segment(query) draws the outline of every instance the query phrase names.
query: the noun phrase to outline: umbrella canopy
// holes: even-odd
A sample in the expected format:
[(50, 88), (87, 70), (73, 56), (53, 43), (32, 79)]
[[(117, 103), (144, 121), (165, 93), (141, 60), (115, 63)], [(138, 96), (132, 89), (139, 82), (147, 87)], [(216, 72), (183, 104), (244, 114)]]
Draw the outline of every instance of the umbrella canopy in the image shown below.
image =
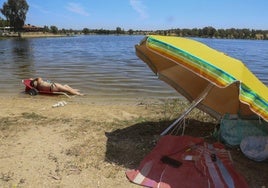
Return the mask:
[(189, 39), (180, 37), (160, 36), (151, 35), (144, 38), (139, 45), (135, 46), (137, 56), (141, 59), (158, 75), (160, 79), (166, 82), (191, 102), (197, 100), (201, 95), (205, 97), (197, 103), (197, 107), (219, 120), (224, 114), (237, 114), (249, 117), (258, 115), (268, 122), (268, 89), (242, 62), (223, 53), (209, 47), (202, 43)]

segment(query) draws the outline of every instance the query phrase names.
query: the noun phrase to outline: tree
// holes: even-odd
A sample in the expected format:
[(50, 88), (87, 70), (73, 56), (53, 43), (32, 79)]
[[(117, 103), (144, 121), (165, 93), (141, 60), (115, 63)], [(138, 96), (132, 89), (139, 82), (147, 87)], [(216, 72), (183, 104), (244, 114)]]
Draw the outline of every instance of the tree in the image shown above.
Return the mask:
[(9, 26), (9, 24), (7, 20), (5, 20), (0, 17), (0, 27), (5, 27)]
[(129, 35), (131, 35), (135, 32), (131, 29), (129, 29), (128, 32)]
[(55, 26), (51, 26), (50, 29), (53, 34), (57, 34), (58, 32), (58, 28)]
[(216, 29), (210, 26), (208, 27), (204, 27), (203, 30), (203, 35), (207, 37), (211, 37), (210, 38), (214, 37), (215, 33), (216, 33)]
[(12, 28), (13, 26), (15, 31), (21, 30), (23, 26), (26, 19), (26, 15), (29, 7), (26, 1), (27, 0), (9, 0), (3, 4), (3, 8), (1, 9), (0, 10), (1, 12), (6, 18), (10, 23), (10, 25)]
[(120, 27), (116, 27), (116, 31), (115, 32), (117, 35), (122, 34), (124, 34), (124, 29), (123, 31)]
[(85, 28), (81, 31), (86, 35), (90, 33), (90, 30), (87, 28)]
[(45, 32), (49, 32), (50, 30), (48, 26), (44, 26), (43, 31)]

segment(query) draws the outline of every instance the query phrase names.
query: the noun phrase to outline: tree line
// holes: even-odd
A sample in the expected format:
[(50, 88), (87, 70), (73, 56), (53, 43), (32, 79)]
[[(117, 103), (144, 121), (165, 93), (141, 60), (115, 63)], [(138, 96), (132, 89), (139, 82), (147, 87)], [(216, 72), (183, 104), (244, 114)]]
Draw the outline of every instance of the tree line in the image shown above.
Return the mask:
[[(179, 28), (175, 29), (148, 31), (140, 30), (136, 30), (130, 29), (126, 31), (120, 27), (115, 27), (117, 28), (113, 30), (101, 29), (93, 29), (85, 28), (81, 30), (63, 29), (58, 29), (57, 26), (44, 26), (41, 30), (44, 32), (50, 32), (56, 34), (61, 33), (65, 34), (69, 33), (80, 34), (118, 34), (116, 35), (122, 34), (126, 34), (130, 35), (137, 34), (141, 35), (152, 34), (167, 35), (187, 37), (195, 37), (216, 38), (239, 39), (257, 39), (268, 40), (268, 30), (264, 30), (246, 29), (248, 28), (240, 29), (231, 28), (229, 29), (216, 29), (211, 26), (209, 26), (202, 28), (197, 28), (189, 29), (185, 28), (181, 29)], [(6, 17), (6, 19), (0, 18), (0, 28), (10, 27), (14, 29), (14, 31), (23, 31), (23, 27), (25, 23), (26, 17), (27, 12), (29, 8), (29, 6), (25, 0), (9, 0), (4, 3), (2, 8), (0, 8), (0, 12)]]
[(92, 29), (84, 28), (81, 33), (88, 34), (130, 34), (128, 35), (137, 34), (150, 34), (167, 35), (171, 36), (192, 37), (217, 38), (232, 39), (256, 39), (267, 40), (268, 38), (268, 30), (263, 30), (245, 29), (247, 28), (241, 29), (237, 29), (233, 28), (227, 29), (216, 29), (210, 26), (202, 28), (200, 28), (186, 29), (188, 28), (179, 29), (181, 28), (174, 29), (149, 31), (139, 30), (133, 30), (131, 29), (127, 31), (118, 27), (117, 26), (116, 30)]

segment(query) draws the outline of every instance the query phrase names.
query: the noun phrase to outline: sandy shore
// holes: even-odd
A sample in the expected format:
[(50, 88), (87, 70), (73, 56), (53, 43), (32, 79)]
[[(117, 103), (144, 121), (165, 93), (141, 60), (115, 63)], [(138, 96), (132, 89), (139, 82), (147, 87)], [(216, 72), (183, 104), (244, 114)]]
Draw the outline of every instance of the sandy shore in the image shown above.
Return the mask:
[(23, 32), (19, 33), (15, 32), (10, 32), (12, 33), (5, 33), (2, 35), (0, 37), (12, 37), (29, 38), (35, 38), (56, 37), (63, 37), (68, 36), (70, 35), (64, 34), (55, 34), (48, 32)]
[(55, 34), (47, 32), (24, 32), (22, 33), (21, 33), (20, 37), (23, 38), (31, 38), (46, 37), (63, 37), (68, 35), (66, 34)]
[[(17, 96), (9, 97), (0, 97), (1, 110), (0, 115), (0, 187), (140, 187), (129, 182), (125, 175), (125, 170), (137, 167), (142, 158), (153, 148), (162, 129), (167, 127), (182, 110), (183, 103), (179, 102), (174, 106), (174, 102), (154, 100), (149, 101), (141, 100), (126, 102), (92, 99), (77, 97), (69, 99), (61, 97)], [(236, 169), (244, 175), (251, 187), (268, 187), (268, 162), (256, 163), (244, 157), (238, 149), (230, 149)], [(186, 128), (186, 134), (197, 136), (206, 136), (213, 132), (216, 125), (211, 118), (200, 112), (193, 112), (188, 121), (189, 127)], [(63, 100), (67, 102), (66, 106), (53, 108), (52, 105)]]

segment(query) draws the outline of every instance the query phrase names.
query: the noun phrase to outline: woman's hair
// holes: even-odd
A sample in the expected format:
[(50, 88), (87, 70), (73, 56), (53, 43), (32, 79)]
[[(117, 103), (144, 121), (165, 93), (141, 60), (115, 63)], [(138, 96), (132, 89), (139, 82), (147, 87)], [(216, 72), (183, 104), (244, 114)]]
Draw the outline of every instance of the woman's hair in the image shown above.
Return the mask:
[(34, 87), (34, 80), (33, 80), (30, 82), (30, 86)]
[(35, 79), (30, 82), (30, 86), (35, 87), (37, 86), (37, 82), (36, 85), (34, 85), (36, 84), (34, 83), (38, 81)]

